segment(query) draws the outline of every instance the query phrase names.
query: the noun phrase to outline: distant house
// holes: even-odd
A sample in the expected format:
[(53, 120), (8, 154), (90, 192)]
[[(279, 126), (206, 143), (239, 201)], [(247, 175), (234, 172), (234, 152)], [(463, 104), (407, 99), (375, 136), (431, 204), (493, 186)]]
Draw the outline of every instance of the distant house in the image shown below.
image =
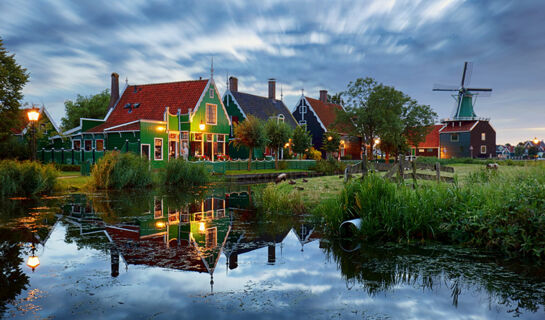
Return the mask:
[(318, 150), (322, 151), (324, 158), (325, 154), (322, 149), (322, 140), (325, 132), (334, 131), (341, 134), (341, 137), (344, 143), (341, 143), (340, 152), (341, 157), (348, 157), (354, 159), (360, 159), (362, 152), (362, 138), (348, 135), (346, 126), (349, 126), (353, 124), (345, 124), (345, 126), (338, 125), (334, 125), (336, 118), (337, 112), (342, 112), (345, 110), (340, 105), (328, 102), (327, 90), (320, 90), (320, 99), (315, 99), (302, 95), (296, 105), (292, 114), (300, 125), (306, 125), (307, 130), (311, 133), (312, 139), (312, 145)]
[(487, 119), (481, 119), (479, 120), (469, 120), (460, 121), (450, 120), (446, 121), (444, 126), (440, 130), (441, 158), (459, 158), (463, 157), (480, 158), (491, 158), (496, 157), (496, 132)]
[(430, 132), (426, 136), (424, 141), (416, 146), (411, 146), (411, 155), (416, 156), (436, 157), (439, 158), (440, 156), (440, 139), (439, 134), (440, 130), (444, 125), (438, 124), (440, 125), (434, 125)]
[[(36, 124), (35, 123), (36, 135), (36, 144), (37, 150), (41, 150), (43, 148), (51, 148), (53, 145), (49, 138), (58, 135), (61, 131), (44, 105), (39, 110), (40, 115)], [(31, 110), (30, 108), (20, 109), (19, 118), (19, 125), (11, 129), (12, 134), (17, 137), (23, 142), (29, 137), (33, 127), (28, 119), (27, 113)]]
[(524, 153), (527, 158), (530, 148), (535, 147), (537, 150), (537, 156), (542, 158), (545, 152), (545, 142), (542, 140), (537, 142), (537, 143), (533, 140), (529, 140), (525, 142), (524, 143), (524, 147), (525, 151)]
[(496, 154), (498, 158), (503, 159), (512, 159), (510, 158), (514, 157), (514, 151), (515, 147), (509, 144), (505, 144), (507, 145), (497, 145), (496, 150)]
[[(249, 114), (264, 121), (275, 119), (280, 122), (287, 123), (293, 130), (297, 125), (297, 123), (283, 101), (276, 99), (276, 83), (275, 79), (269, 79), (269, 88), (268, 97), (259, 96), (247, 93), (240, 92), (238, 89), (238, 79), (230, 76), (228, 89), (223, 96), (223, 101), (233, 125), (245, 120)], [(230, 149), (229, 153), (232, 158), (248, 158), (249, 151), (245, 148), (236, 148), (230, 144)], [(271, 155), (270, 151), (266, 149), (257, 149), (254, 154), (259, 159), (265, 155)], [(230, 136), (233, 138), (233, 134)]]
[[(89, 151), (116, 150), (131, 151), (149, 159), (154, 167), (159, 167), (167, 161), (181, 155), (186, 145), (190, 157), (204, 158), (214, 161), (228, 152), (227, 144), (231, 122), (217, 90), (214, 79), (151, 84), (127, 85), (122, 94), (113, 105), (104, 119), (80, 119), (80, 126), (63, 133), (71, 139), (71, 149)], [(118, 87), (118, 75), (114, 73), (112, 77), (112, 100), (119, 95), (116, 91)]]

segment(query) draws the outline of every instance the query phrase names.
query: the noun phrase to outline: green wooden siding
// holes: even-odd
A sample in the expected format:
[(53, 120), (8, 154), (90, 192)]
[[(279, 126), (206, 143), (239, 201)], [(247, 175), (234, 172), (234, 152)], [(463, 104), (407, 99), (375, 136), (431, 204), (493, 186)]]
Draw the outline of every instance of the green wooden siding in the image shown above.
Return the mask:
[[(217, 91), (212, 83), (205, 91), (204, 96), (193, 117), (191, 122), (190, 129), (193, 132), (201, 132), (199, 126), (202, 120), (206, 127), (203, 133), (207, 133), (230, 134), (230, 127), (229, 120), (222, 107), (222, 102), (220, 97), (218, 96)], [(206, 124), (205, 114), (206, 110), (206, 104), (213, 104), (217, 106), (217, 120), (215, 125)], [(214, 88), (214, 96), (215, 97), (211, 98), (209, 92), (210, 92), (210, 88)]]
[(89, 130), (105, 122), (103, 121), (105, 120), (93, 119), (80, 119), (81, 121), (81, 128), (82, 132), (88, 131)]
[[(159, 127), (165, 127), (165, 123), (153, 122), (140, 122), (140, 144), (150, 144), (150, 160), (153, 168), (158, 168), (163, 167), (168, 160), (168, 132), (159, 130)], [(154, 146), (155, 138), (162, 138), (163, 142), (162, 154), (163, 156), (162, 160), (155, 160), (154, 153)]]

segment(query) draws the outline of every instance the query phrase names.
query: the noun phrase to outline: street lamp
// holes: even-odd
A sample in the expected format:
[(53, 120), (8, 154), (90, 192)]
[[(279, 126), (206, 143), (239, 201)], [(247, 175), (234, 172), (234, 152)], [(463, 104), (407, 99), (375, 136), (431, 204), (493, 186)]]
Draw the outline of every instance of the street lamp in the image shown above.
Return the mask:
[(31, 160), (34, 161), (36, 156), (36, 123), (38, 120), (40, 115), (39, 111), (40, 110), (36, 108), (32, 108), (27, 112), (27, 116), (31, 124), (32, 128), (32, 141)]
[(330, 141), (334, 138), (332, 136), (328, 136), (327, 139), (329, 141)]
[(536, 136), (533, 140), (533, 143), (537, 145), (539, 142), (539, 140)]
[(470, 153), (471, 158), (473, 158), (473, 152), (474, 148), (472, 145), (469, 147)]
[(205, 129), (205, 125), (203, 121), (201, 120), (200, 124), (199, 125), (199, 129), (200, 131), (204, 131)]
[(33, 243), (32, 246), (32, 250), (31, 248), (32, 255), (28, 258), (27, 265), (27, 266), (31, 268), (33, 272), (35, 271), (36, 267), (38, 267), (40, 264), (39, 258), (35, 255), (35, 247)]

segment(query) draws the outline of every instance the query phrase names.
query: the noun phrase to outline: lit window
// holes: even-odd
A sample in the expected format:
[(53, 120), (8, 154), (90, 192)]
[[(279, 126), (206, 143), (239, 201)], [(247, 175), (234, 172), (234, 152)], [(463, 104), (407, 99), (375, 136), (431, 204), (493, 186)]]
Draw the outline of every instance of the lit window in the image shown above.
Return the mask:
[(419, 149), (419, 150), (420, 153), (424, 153), (425, 151), (425, 149)]
[(481, 145), (480, 150), (481, 154), (485, 154), (487, 153), (487, 149), (486, 145)]
[(155, 138), (154, 141), (154, 160), (163, 160), (163, 139), (159, 138)]
[(458, 142), (459, 140), (459, 135), (456, 133), (452, 133), (450, 137), (451, 137), (451, 141), (454, 142)]
[(216, 119), (217, 113), (217, 106), (215, 105), (210, 104), (206, 104), (206, 124), (211, 125), (216, 125), (217, 121), (217, 117)]
[(481, 134), (481, 139), (482, 141), (486, 141), (486, 134), (484, 133)]
[(97, 139), (95, 143), (96, 145), (96, 150), (99, 151), (103, 151), (104, 149), (104, 140), (100, 139), (98, 139), (98, 141)]
[(192, 140), (197, 141), (202, 141), (202, 133), (194, 133), (194, 139)]
[(154, 217), (155, 219), (163, 217), (163, 203), (162, 198), (154, 197)]

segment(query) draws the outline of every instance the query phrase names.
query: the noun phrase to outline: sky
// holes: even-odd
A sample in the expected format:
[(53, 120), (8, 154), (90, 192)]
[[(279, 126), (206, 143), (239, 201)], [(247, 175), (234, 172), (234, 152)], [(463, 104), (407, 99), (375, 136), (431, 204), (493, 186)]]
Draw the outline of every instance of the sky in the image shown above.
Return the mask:
[(137, 84), (209, 78), (212, 56), (214, 63), (214, 78), (221, 93), (225, 92), (227, 75), (239, 77), (239, 91), (267, 96), (267, 79), (277, 78), (277, 96), (282, 90), (284, 103), (292, 110), (303, 88), (305, 95), (318, 98), (321, 88), (333, 93), (345, 90), (349, 82), (359, 78), (370, 77), (404, 92), (422, 104), (430, 105), (442, 118), (451, 117), (455, 102), (448, 93), (431, 91), (435, 84), (460, 85), (464, 61), (473, 61), (472, 86), (494, 89), (491, 96), (478, 98), (475, 107), (477, 116), (490, 118), (497, 133), (497, 143), (515, 143), (537, 137), (545, 140), (545, 4), (539, 0), (514, 1), (502, 0), (479, 1), (441, 0), (298, 1), (288, 0), (260, 1), (153, 1), (148, 0), (36, 1), (4, 1), (0, 2), (0, 34), (5, 46), (30, 73), (30, 81), (24, 89), (25, 101), (45, 105), (58, 123), (64, 115), (64, 100), (75, 100), (78, 95), (92, 95), (110, 87), (110, 73), (118, 72), (122, 87), (127, 78), (129, 84)]

